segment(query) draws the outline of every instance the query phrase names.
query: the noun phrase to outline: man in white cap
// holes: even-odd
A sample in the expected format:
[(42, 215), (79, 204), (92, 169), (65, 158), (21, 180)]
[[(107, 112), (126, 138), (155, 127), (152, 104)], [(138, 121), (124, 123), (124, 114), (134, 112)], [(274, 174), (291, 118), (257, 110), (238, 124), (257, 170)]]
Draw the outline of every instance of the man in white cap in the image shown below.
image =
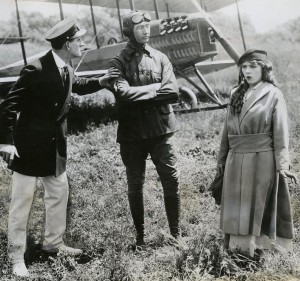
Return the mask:
[(63, 241), (63, 237), (66, 227), (66, 213), (68, 197), (68, 182), (66, 173), (67, 145), (66, 137), (67, 131), (67, 114), (69, 110), (71, 91), (80, 95), (92, 93), (104, 88), (110, 79), (118, 77), (119, 73), (114, 69), (109, 69), (106, 75), (100, 78), (85, 79), (76, 77), (72, 68), (68, 63), (71, 59), (81, 56), (81, 49), (84, 45), (81, 37), (86, 33), (86, 29), (80, 29), (73, 18), (68, 18), (58, 23), (46, 33), (45, 38), (51, 43), (52, 49), (47, 54), (23, 68), (19, 79), (13, 87), (3, 102), (2, 107), (1, 149), (0, 154), (13, 172), (12, 189), (12, 195), (9, 213), (8, 230), (8, 254), (12, 264), (13, 274), (20, 276), (28, 276), (29, 274), (24, 262), (24, 255), (26, 248), (26, 232), (29, 214), (38, 177), (45, 188), (44, 200), (46, 212), (45, 231), (43, 243), (43, 249), (46, 253), (53, 254), (60, 252), (74, 256), (82, 254), (82, 250), (66, 246)]

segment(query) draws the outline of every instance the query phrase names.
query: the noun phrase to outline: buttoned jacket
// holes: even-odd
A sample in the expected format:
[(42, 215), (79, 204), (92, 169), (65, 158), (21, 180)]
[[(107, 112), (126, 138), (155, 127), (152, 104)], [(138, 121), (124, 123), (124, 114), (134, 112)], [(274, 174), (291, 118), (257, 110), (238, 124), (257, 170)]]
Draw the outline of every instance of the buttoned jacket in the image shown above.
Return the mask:
[(98, 79), (91, 79), (79, 78), (74, 75), (74, 70), (68, 65), (69, 76), (64, 86), (59, 71), (56, 65), (51, 50), (46, 55), (26, 66), (22, 69), (19, 79), (10, 91), (1, 105), (2, 109), (2, 125), (1, 132), (2, 138), (1, 143), (10, 144), (14, 144), (20, 156), (15, 158), (10, 168), (15, 171), (30, 176), (45, 176), (54, 175), (58, 176), (66, 170), (67, 148), (67, 116), (70, 106), (71, 91), (81, 95), (95, 92), (101, 89)]
[[(121, 73), (120, 77), (114, 80), (110, 86), (115, 95), (118, 108), (118, 119), (119, 123), (117, 140), (120, 142), (130, 142), (153, 138), (174, 132), (178, 129), (176, 120), (171, 103), (177, 101), (178, 95), (178, 88), (177, 83), (172, 66), (167, 56), (146, 44), (144, 48), (138, 48), (129, 42), (123, 50), (114, 58), (110, 61), (109, 66), (117, 68)], [(160, 83), (160, 88), (157, 90), (157, 83)]]

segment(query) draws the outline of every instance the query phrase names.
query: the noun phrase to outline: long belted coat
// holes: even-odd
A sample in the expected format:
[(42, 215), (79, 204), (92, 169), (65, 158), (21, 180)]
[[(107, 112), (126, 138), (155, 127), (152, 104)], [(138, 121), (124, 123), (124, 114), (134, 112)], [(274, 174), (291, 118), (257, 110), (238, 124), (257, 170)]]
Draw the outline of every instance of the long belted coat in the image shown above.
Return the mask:
[(291, 205), (287, 180), (279, 175), (278, 171), (282, 169), (289, 170), (289, 159), (288, 144), (289, 140), (287, 111), (283, 95), (278, 88), (266, 82), (261, 82), (252, 92), (248, 99), (244, 104), (241, 113), (234, 115), (228, 110), (222, 138), (218, 160), (218, 164), (225, 164), (221, 209), (221, 228), (224, 233), (235, 235), (252, 235), (259, 236), (265, 234), (274, 240), (277, 236), (285, 238), (293, 238), (293, 227)]
[(52, 175), (58, 176), (66, 170), (67, 148), (67, 116), (70, 106), (71, 91), (81, 95), (95, 92), (101, 89), (98, 79), (91, 79), (79, 78), (75, 76), (72, 67), (68, 66), (69, 77), (64, 86), (59, 70), (56, 65), (52, 52), (50, 50), (46, 55), (26, 66), (22, 69), (19, 79), (8, 94), (1, 105), (2, 113), (1, 143), (10, 144), (15, 144), (20, 157), (15, 157), (10, 169), (25, 175), (40, 177)]

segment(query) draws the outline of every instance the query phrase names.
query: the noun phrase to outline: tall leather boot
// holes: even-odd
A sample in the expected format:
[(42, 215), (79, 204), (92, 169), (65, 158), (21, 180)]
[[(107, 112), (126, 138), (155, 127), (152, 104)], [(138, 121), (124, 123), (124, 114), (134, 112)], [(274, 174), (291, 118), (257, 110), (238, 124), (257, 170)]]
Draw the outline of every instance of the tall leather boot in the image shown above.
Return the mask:
[(140, 246), (145, 245), (144, 236), (145, 238), (144, 221), (144, 213), (143, 194), (141, 193), (130, 193), (132, 194), (128, 194), (129, 203), (132, 216), (135, 228), (137, 233), (136, 238), (136, 246)]
[(173, 196), (168, 196), (164, 197), (165, 205), (166, 212), (170, 230), (171, 235), (176, 239), (179, 235), (179, 227), (180, 207), (180, 198), (178, 193), (177, 195)]

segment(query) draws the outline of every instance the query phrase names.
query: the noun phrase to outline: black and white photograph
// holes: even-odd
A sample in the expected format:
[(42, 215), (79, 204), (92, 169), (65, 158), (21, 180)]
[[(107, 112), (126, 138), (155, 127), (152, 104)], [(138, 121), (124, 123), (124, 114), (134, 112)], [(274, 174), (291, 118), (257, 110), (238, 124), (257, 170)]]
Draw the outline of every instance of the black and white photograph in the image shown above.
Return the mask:
[(300, 280), (300, 110), (300, 4), (297, 0), (1, 0), (0, 7), (0, 280), (79, 281), (211, 281), (293, 281)]

